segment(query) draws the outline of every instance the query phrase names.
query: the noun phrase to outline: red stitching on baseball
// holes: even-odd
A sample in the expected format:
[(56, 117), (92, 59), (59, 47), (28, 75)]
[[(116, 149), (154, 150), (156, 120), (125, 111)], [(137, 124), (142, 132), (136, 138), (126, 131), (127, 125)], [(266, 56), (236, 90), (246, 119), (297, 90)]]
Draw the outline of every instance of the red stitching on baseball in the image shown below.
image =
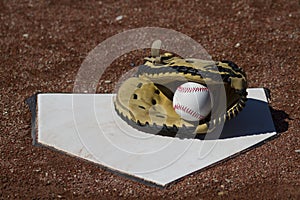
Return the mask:
[(208, 88), (204, 87), (187, 87), (179, 86), (177, 89), (179, 92), (186, 93), (200, 92), (204, 92), (208, 91)]
[(185, 106), (179, 104), (175, 104), (173, 107), (176, 111), (176, 109), (178, 110), (182, 110), (182, 111), (187, 113), (199, 120), (204, 118), (205, 117), (200, 114), (196, 112)]

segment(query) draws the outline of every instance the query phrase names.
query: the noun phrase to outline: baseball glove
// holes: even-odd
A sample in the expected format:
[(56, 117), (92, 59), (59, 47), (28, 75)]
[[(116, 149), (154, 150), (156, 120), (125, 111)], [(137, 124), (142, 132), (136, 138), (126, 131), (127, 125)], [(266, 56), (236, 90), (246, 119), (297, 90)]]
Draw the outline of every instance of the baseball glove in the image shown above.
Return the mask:
[[(234, 117), (242, 110), (245, 105), (247, 93), (246, 91), (247, 85), (247, 81), (246, 76), (242, 68), (230, 61), (223, 61), (219, 62), (196, 59), (184, 59), (169, 53), (165, 53), (161, 55), (146, 57), (143, 65), (139, 66), (136, 75), (123, 82), (119, 89), (114, 103), (116, 111), (120, 117), (130, 125), (142, 131), (165, 136), (174, 136), (178, 133), (187, 132), (197, 134), (205, 134), (210, 132), (219, 124)], [(174, 93), (177, 87), (186, 82), (196, 82), (208, 87), (210, 91), (214, 114), (210, 113), (206, 118), (195, 122), (184, 120), (175, 112), (172, 101)], [(223, 97), (219, 96), (222, 88), (225, 93)], [(221, 101), (225, 107), (222, 112)]]

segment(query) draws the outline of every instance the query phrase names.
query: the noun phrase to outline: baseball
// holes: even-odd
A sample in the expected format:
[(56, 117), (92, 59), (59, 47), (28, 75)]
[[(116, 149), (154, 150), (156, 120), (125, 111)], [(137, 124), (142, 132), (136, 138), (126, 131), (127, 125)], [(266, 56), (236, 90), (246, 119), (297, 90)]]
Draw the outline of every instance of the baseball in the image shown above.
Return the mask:
[(173, 101), (173, 108), (175, 109), (176, 113), (180, 115), (183, 119), (190, 121), (198, 121), (204, 118), (209, 114), (211, 109), (211, 105), (210, 94), (208, 88), (198, 83), (191, 82), (187, 82), (179, 86), (176, 90), (174, 94)]

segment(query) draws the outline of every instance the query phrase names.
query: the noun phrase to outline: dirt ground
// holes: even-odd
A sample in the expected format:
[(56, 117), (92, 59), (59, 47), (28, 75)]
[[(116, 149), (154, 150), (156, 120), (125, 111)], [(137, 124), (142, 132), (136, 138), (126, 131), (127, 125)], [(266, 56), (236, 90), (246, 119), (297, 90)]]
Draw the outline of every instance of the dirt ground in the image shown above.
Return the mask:
[[(230, 2), (225, 0), (212, 1), (208, 0), (190, 1), (139, 1), (135, 0), (119, 1), (35, 0), (30, 1), (0, 0), (0, 92), (1, 105), (0, 150), (0, 199), (48, 199), (52, 198), (99, 199), (186, 199), (300, 199), (300, 152), (299, 128), (300, 104), (299, 95), (300, 35), (300, 2), (296, 0), (239, 0)], [(223, 163), (185, 177), (181, 180), (164, 188), (152, 187), (114, 174), (91, 163), (73, 158), (46, 148), (33, 146), (31, 136), (31, 115), (24, 99), (38, 92), (49, 93), (57, 92), (72, 93), (77, 72), (82, 62), (89, 52), (105, 39), (129, 29), (147, 26), (168, 28), (186, 34), (201, 44), (212, 56), (214, 60), (228, 59), (234, 61), (246, 71), (249, 81), (249, 87), (265, 87), (270, 89), (272, 95), (271, 108), (276, 129), (280, 133), (278, 137)], [(113, 63), (111, 68), (118, 67), (122, 72), (128, 68), (132, 62), (137, 63), (141, 60), (140, 54), (133, 53), (125, 58), (120, 58)], [(117, 78), (111, 70), (103, 79), (111, 78), (113, 84)], [(111, 84), (104, 84), (101, 92), (111, 92)]]

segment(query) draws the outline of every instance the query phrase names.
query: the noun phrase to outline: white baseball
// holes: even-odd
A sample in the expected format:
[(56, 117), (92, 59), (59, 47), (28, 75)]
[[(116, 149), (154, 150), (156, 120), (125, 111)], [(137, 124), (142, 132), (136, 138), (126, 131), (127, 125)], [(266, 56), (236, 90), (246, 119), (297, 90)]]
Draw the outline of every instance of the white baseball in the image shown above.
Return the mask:
[(176, 90), (174, 94), (173, 101), (173, 108), (175, 109), (176, 113), (180, 115), (183, 119), (190, 121), (195, 121), (200, 120), (204, 118), (209, 114), (211, 109), (211, 105), (210, 94), (208, 88), (198, 83), (191, 82), (187, 82), (179, 86)]

